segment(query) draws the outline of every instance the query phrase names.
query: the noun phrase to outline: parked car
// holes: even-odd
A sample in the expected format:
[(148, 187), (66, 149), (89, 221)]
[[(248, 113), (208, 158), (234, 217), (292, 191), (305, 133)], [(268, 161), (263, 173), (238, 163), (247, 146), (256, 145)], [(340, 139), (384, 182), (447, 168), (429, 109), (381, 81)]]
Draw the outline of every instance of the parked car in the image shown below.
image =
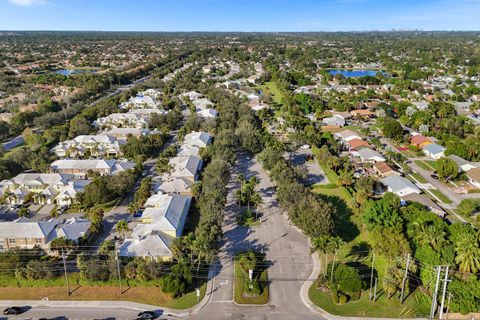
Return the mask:
[(431, 177), (436, 180), (440, 179), (439, 178), (436, 174), (432, 174)]
[(140, 312), (137, 316), (137, 319), (140, 320), (151, 319), (155, 319), (157, 317), (154, 311), (142, 311), (144, 312)]
[(24, 312), (24, 309), (21, 307), (15, 306), (11, 306), (13, 307), (6, 308), (3, 312), (4, 315), (18, 315)]
[(303, 149), (308, 149), (311, 147), (307, 144), (302, 145), (300, 148)]

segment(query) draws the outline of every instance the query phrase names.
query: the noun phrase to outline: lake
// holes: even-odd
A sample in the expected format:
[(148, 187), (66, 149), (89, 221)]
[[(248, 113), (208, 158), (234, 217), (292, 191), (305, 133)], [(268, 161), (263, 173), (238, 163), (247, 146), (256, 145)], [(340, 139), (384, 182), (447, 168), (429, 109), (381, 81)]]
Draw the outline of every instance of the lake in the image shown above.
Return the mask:
[(56, 70), (55, 73), (67, 76), (75, 74), (90, 73), (95, 73), (98, 71), (94, 69), (58, 69), (60, 70)]
[(333, 69), (328, 71), (331, 75), (335, 76), (337, 74), (341, 74), (345, 77), (347, 78), (352, 77), (357, 77), (372, 76), (376, 76), (377, 72), (383, 72), (379, 70), (347, 70)]

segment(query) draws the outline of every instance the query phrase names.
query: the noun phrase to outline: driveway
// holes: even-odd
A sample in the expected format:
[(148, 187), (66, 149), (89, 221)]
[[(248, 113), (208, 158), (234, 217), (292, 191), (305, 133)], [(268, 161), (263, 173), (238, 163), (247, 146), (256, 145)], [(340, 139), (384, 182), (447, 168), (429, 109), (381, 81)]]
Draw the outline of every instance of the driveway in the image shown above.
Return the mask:
[(311, 157), (312, 153), (311, 149), (298, 149), (289, 155), (289, 161), (295, 166), (301, 166), (305, 169), (306, 175), (306, 179), (304, 180), (304, 184), (307, 185), (322, 184), (320, 185), (328, 184), (329, 181), (325, 174), (323, 170), (315, 159), (310, 161), (306, 161), (307, 157)]
[(31, 214), (30, 219), (34, 221), (40, 221), (45, 219), (49, 219), (51, 217), (50, 214), (51, 210), (56, 206), (52, 204), (48, 204), (42, 205), (33, 204), (29, 206), (29, 209)]
[[(237, 161), (228, 190), (223, 229), (224, 239), (221, 244), (219, 259), (216, 265), (216, 273), (213, 290), (209, 303), (194, 319), (311, 319), (318, 318), (305, 307), (300, 298), (300, 290), (303, 283), (311, 274), (313, 265), (307, 240), (297, 229), (291, 226), (279, 207), (275, 197), (275, 189), (271, 180), (258, 162), (244, 154), (240, 154)], [(233, 258), (236, 253), (247, 250), (254, 250), (263, 251), (271, 265), (267, 272), (270, 280), (270, 301), (267, 306), (250, 307), (234, 305), (233, 300)], [(256, 227), (250, 228), (238, 226), (236, 222), (237, 208), (235, 197), (235, 191), (239, 186), (236, 178), (241, 172), (247, 178), (255, 175), (259, 181), (258, 190), (262, 196), (264, 203), (260, 209), (262, 216), (262, 224)]]

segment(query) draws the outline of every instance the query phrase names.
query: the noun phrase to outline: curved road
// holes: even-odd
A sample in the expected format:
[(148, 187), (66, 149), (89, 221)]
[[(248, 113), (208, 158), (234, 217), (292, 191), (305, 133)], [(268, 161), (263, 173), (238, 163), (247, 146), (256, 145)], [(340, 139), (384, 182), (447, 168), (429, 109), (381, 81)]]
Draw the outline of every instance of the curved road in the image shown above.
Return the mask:
[[(283, 319), (287, 320), (300, 319), (318, 319), (318, 315), (313, 314), (301, 301), (300, 292), (302, 285), (309, 277), (312, 271), (313, 265), (309, 247), (305, 237), (295, 228), (291, 226), (286, 217), (281, 211), (275, 198), (275, 191), (273, 183), (259, 163), (245, 154), (239, 154), (230, 186), (225, 212), (225, 220), (223, 228), (224, 238), (221, 248), (220, 258), (216, 265), (217, 273), (209, 303), (202, 311), (192, 318), (197, 319)], [(270, 281), (270, 302), (265, 306), (239, 306), (233, 303), (233, 267), (232, 258), (236, 253), (250, 249), (263, 251), (272, 265), (268, 270), (268, 274)], [(237, 208), (235, 200), (235, 190), (239, 188), (239, 183), (235, 181), (240, 172), (247, 178), (255, 175), (259, 181), (257, 189), (261, 193), (264, 203), (261, 208), (263, 223), (257, 227), (249, 228), (238, 226), (236, 222)]]

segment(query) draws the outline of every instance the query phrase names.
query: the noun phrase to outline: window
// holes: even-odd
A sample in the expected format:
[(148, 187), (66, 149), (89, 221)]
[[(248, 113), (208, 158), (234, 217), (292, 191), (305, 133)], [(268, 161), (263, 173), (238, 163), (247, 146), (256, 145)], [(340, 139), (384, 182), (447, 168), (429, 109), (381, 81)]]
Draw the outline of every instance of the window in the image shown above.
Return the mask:
[(16, 243), (16, 239), (9, 239), (9, 243), (11, 244), (15, 244)]
[(35, 241), (36, 244), (41, 244), (43, 239), (39, 238), (36, 238)]

